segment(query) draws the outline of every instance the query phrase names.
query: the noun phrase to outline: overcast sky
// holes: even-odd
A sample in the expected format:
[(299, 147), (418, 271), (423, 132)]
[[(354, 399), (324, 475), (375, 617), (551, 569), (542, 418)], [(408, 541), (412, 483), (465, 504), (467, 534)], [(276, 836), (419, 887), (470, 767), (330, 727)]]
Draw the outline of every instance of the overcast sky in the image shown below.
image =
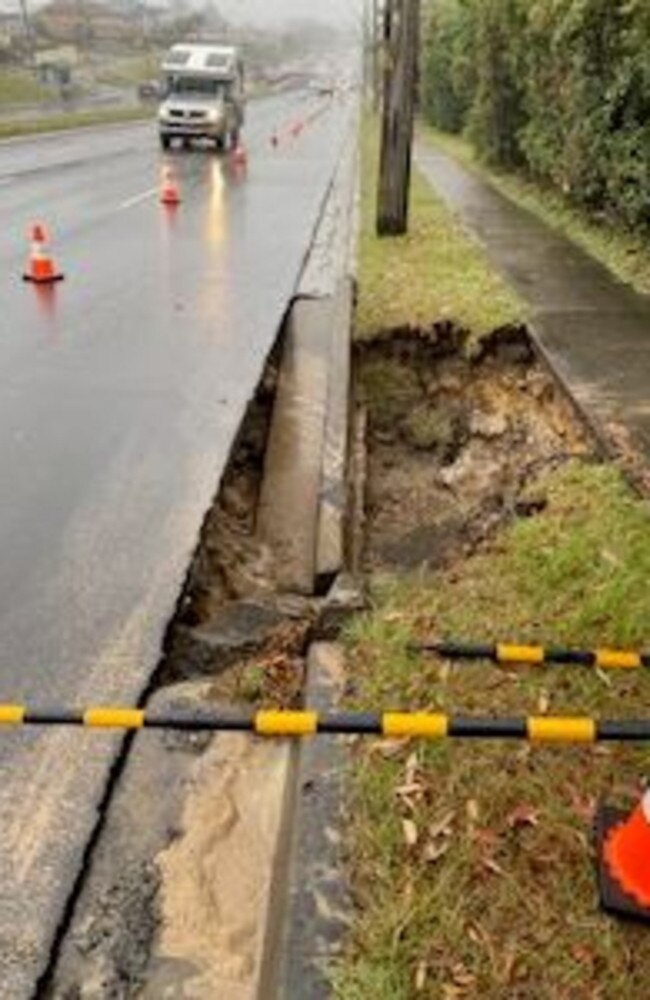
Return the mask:
[(358, 12), (361, 8), (362, 0), (216, 0), (216, 4), (225, 16), (234, 21), (264, 24), (272, 24), (298, 17), (328, 21), (349, 25), (359, 18)]

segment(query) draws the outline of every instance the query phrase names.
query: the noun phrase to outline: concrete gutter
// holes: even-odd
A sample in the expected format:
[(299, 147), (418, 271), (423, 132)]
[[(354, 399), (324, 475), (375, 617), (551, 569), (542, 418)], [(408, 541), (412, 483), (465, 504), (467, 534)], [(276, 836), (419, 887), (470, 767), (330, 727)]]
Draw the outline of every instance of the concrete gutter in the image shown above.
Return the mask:
[[(291, 811), (291, 835), (282, 854), (277, 856), (271, 910), (274, 919), (269, 923), (258, 1000), (326, 1000), (331, 994), (327, 966), (339, 952), (349, 921), (351, 906), (343, 871), (343, 791), (346, 751), (344, 737), (306, 741), (298, 745), (292, 776), (294, 791), (287, 804)], [(344, 660), (341, 648), (333, 643), (318, 642), (309, 651), (305, 702), (309, 708), (326, 711), (336, 707), (343, 695), (345, 683)]]
[[(312, 588), (321, 589), (344, 570), (350, 440), (349, 417), (351, 370), (351, 333), (356, 283), (356, 266), (359, 225), (359, 184), (358, 115), (354, 115), (347, 144), (289, 319), (311, 315), (312, 330), (303, 318), (293, 330), (294, 347), (308, 356), (314, 349), (315, 315), (329, 331), (329, 347), (327, 397), (324, 402), (321, 382), (303, 386), (302, 408), (276, 405), (277, 417), (289, 437), (293, 426), (295, 459), (290, 474), (296, 496), (300, 496), (300, 479), (313, 485), (313, 469), (298, 445), (302, 427), (313, 419), (318, 426), (317, 441), (312, 441), (320, 456), (320, 485), (316, 507), (311, 490), (309, 508), (285, 508), (284, 528), (286, 541), (297, 531), (297, 518), (316, 530), (308, 537), (306, 533), (302, 566), (310, 568)], [(345, 752), (344, 739), (300, 742), (294, 749), (284, 799), (286, 836), (276, 854), (266, 938), (257, 1000), (325, 1000), (332, 994), (326, 966), (339, 951), (348, 923), (349, 900), (342, 872), (342, 811)], [(327, 710), (337, 706), (344, 692), (344, 666), (341, 648), (330, 642), (315, 642), (308, 655), (304, 702), (308, 708)], [(348, 590), (342, 574), (327, 598), (336, 619), (339, 606), (346, 608), (360, 598), (353, 586)], [(314, 391), (318, 390), (318, 418), (314, 418)], [(269, 449), (269, 475), (275, 472)]]

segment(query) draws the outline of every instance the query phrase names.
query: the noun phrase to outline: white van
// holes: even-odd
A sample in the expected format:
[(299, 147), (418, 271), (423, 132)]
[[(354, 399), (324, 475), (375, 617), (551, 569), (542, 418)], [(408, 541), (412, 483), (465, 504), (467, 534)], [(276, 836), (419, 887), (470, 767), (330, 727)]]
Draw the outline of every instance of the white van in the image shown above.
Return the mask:
[(243, 62), (237, 47), (196, 43), (183, 43), (172, 46), (166, 56), (162, 65), (164, 98), (159, 108), (159, 134), (162, 147), (166, 150), (175, 138), (185, 145), (196, 139), (212, 140), (218, 149), (224, 149), (229, 141), (232, 147), (237, 144), (244, 119), (245, 102)]

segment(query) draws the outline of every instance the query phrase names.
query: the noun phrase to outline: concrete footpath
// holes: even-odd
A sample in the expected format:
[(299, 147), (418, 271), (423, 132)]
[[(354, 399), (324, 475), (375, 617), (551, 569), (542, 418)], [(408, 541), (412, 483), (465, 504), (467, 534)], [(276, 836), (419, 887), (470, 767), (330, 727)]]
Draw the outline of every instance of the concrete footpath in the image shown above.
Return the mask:
[(561, 233), (553, 231), (538, 218), (513, 203), (477, 174), (423, 140), (416, 148), (416, 164), (441, 197), (457, 212), (463, 224), (483, 245), (492, 264), (531, 307), (531, 328), (538, 347), (601, 439), (647, 481), (641, 469), (650, 457), (650, 297), (638, 294)]

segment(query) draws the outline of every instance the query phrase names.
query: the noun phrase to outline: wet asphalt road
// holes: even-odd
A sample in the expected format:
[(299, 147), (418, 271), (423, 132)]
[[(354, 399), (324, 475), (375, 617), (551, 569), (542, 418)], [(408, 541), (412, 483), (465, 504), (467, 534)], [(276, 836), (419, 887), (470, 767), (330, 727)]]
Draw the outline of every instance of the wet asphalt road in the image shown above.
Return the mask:
[[(315, 105), (299, 94), (251, 103), (246, 137), (251, 161), (245, 178), (209, 151), (168, 156), (178, 172), (184, 203), (171, 213), (158, 205), (157, 188), (162, 161), (153, 127), (147, 124), (0, 145), (0, 554), (0, 701), (39, 704), (135, 703), (149, 680), (205, 514), (214, 495), (234, 437), (295, 284), (348, 125), (347, 109), (337, 103), (296, 139), (271, 149), (270, 131)], [(34, 993), (96, 818), (96, 812), (120, 736), (71, 730), (17, 732), (0, 732), (0, 997), (14, 1000)], [(22, 282), (28, 225), (43, 220), (53, 236), (52, 249), (67, 278), (48, 295)]]

